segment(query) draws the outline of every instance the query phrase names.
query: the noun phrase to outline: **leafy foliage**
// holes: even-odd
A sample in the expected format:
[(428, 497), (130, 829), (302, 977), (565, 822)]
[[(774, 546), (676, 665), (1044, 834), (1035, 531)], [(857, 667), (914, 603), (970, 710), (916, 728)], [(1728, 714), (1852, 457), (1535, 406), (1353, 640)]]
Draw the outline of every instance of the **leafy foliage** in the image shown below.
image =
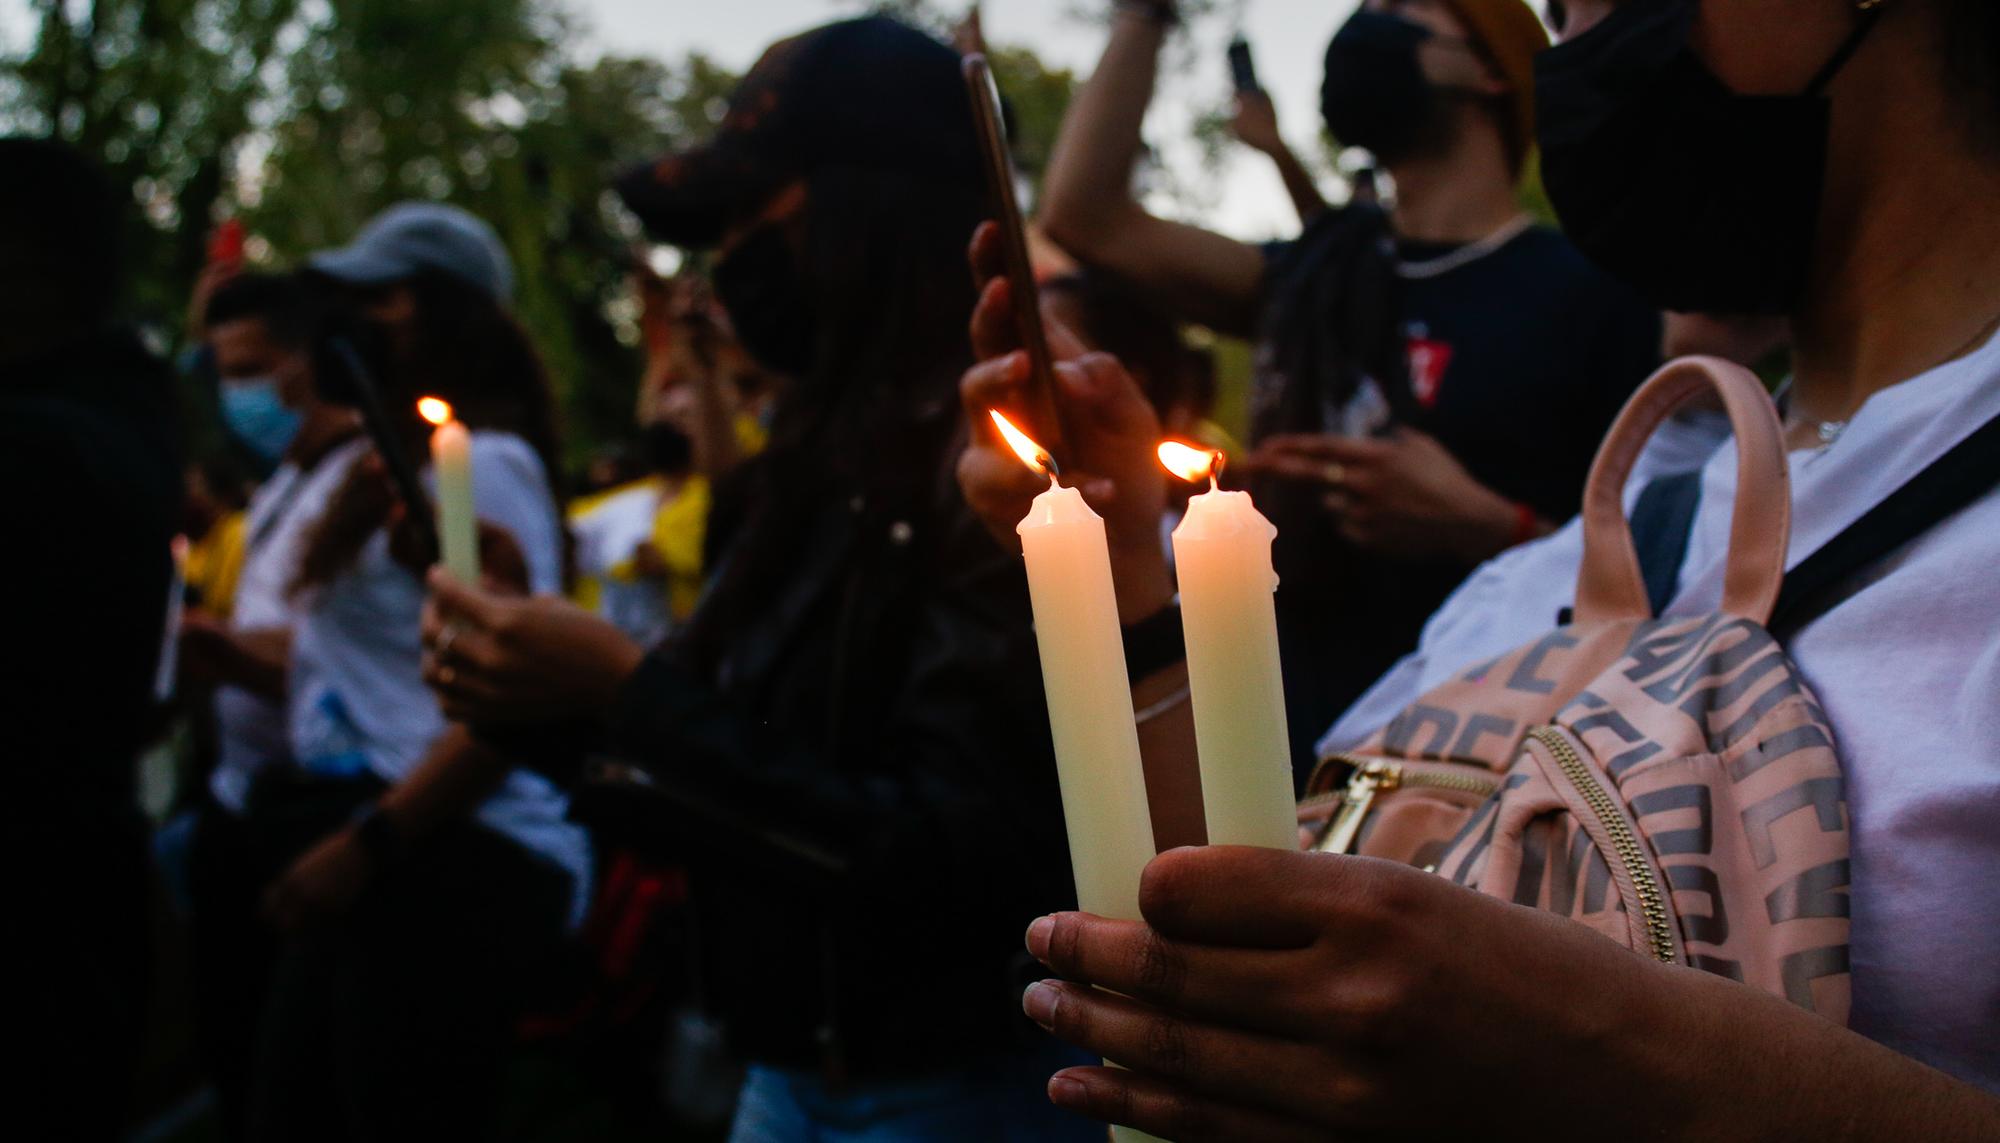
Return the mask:
[(609, 174), (623, 164), (696, 141), (711, 131), (736, 76), (696, 53), (674, 64), (614, 57), (580, 65), (569, 51), (573, 30), (541, 0), (456, 0), (448, 5), (375, 0), (37, 0), (34, 37), (24, 56), (0, 62), (0, 127), (62, 137), (100, 159), (138, 198), (135, 302), (143, 319), (172, 329), (203, 257), (210, 224), (234, 214), (249, 224), (253, 257), (284, 266), (347, 239), (366, 218), (396, 200), (423, 198), (457, 202), (495, 225), (518, 265), (517, 312), (549, 361), (579, 460), (591, 443), (627, 435), (638, 361), (606, 316), (625, 291), (630, 244), (639, 236), (605, 190)]

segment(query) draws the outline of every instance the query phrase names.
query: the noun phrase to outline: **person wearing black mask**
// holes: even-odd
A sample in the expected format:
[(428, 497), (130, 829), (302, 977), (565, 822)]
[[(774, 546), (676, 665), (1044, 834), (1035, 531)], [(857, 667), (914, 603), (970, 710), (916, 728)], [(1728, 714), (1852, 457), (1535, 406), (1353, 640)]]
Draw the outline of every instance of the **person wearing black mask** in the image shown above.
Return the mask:
[[(555, 599), (512, 600), (433, 577), (428, 680), (453, 714), (491, 727), (562, 716), (594, 717), (617, 752), (649, 771), (677, 808), (660, 832), (684, 849), (691, 870), (705, 1009), (751, 1066), (732, 1137), (742, 1143), (823, 1139), (1094, 1139), (1099, 1133), (1048, 1108), (1041, 1087), (1058, 1048), (1019, 1017), (1018, 930), (1046, 902), (1073, 899), (1054, 762), (1020, 560), (993, 542), (964, 504), (952, 475), (963, 431), (955, 381), (970, 360), (966, 329), (974, 298), (962, 258), (984, 200), (971, 114), (955, 52), (894, 20), (872, 18), (828, 25), (775, 44), (745, 78), (713, 143), (630, 172), (618, 188), (657, 240), (716, 251), (715, 290), (746, 350), (785, 377), (765, 450), (735, 471), (745, 509), (718, 549), (714, 579), (689, 623), (650, 653), (596, 617)], [(917, 946), (927, 951), (914, 969), (900, 959)]]
[[(1790, 534), (1780, 606), (1784, 656), (1715, 652), (1747, 667), (1708, 695), (1726, 704), (1788, 657), (1838, 745), (1839, 778), (1765, 790), (1733, 812), (1720, 801), (1654, 803), (1677, 824), (1652, 835), (1676, 907), (1674, 964), (1635, 954), (1580, 924), (1534, 909), (1535, 895), (1484, 896), (1438, 874), (1380, 859), (1217, 847), (1163, 854), (1145, 874), (1142, 925), (1069, 914), (1038, 920), (1026, 934), (1029, 950), (1066, 979), (1031, 988), (1026, 1007), (1061, 1036), (1132, 1069), (1081, 1069), (1053, 1077), (1051, 1096), (1076, 1110), (1180, 1140), (1527, 1138), (1670, 1141), (1863, 1139), (1888, 1143), (2000, 1139), (2000, 981), (1991, 934), (2000, 929), (2000, 738), (1994, 708), (2000, 673), (2000, 189), (2000, 9), (1987, 0), (1567, 0), (1552, 7), (1565, 39), (1539, 60), (1541, 130), (1557, 209), (1588, 249), (1662, 303), (1784, 312), (1798, 363), (1783, 400)], [(1434, 617), (1422, 645), (1330, 736), (1338, 748), (1381, 727), (1389, 711), (1445, 678), (1551, 633), (1554, 609), (1574, 603), (1585, 542), (1578, 524), (1492, 562)], [(1845, 828), (1848, 854), (1733, 905), (1673, 856), (1702, 850), (1734, 814), (1797, 838)], [(1724, 607), (1739, 453), (1723, 446), (1709, 457), (1662, 615), (1670, 625)], [(1694, 951), (1764, 920), (1763, 913), (1846, 925), (1784, 958), (1782, 993), (1736, 960)], [(1678, 775), (1714, 763), (1743, 781), (1790, 747), (1753, 735), (1708, 756), (1658, 759)], [(1734, 154), (1758, 177), (1699, 178)], [(1684, 711), (1726, 738), (1721, 706)]]
[(1321, 103), (1326, 126), (1342, 144), (1366, 147), (1394, 182), (1392, 210), (1359, 203), (1314, 216), (1297, 240), (1258, 247), (1149, 215), (1129, 193), (1160, 48), (1174, 19), (1172, 0), (1124, 0), (1098, 68), (1067, 114), (1046, 180), (1040, 220), (1049, 235), (1081, 260), (1152, 288), (1178, 316), (1256, 341), (1250, 456), (1231, 463), (1278, 525), (1279, 621), (1295, 766), (1310, 768), (1315, 737), (1385, 668), (1415, 645), (1423, 620), (1476, 564), (1573, 516), (1592, 452), (1621, 402), (1659, 359), (1658, 313), (1587, 263), (1557, 232), (1530, 224), (1515, 193), (1533, 147), (1531, 58), (1547, 36), (1523, 0), (1367, 0), (1329, 43)]

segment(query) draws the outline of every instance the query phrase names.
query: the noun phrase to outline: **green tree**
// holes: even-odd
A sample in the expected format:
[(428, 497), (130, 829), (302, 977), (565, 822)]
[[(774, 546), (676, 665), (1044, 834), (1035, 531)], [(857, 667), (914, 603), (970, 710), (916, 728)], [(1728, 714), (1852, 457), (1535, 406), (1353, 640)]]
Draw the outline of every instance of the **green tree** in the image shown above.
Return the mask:
[(218, 200), (227, 195), (233, 157), (270, 89), (270, 66), (283, 54), (282, 33), (295, 22), (299, 0), (92, 0), (87, 4), (31, 0), (32, 41), (20, 56), (0, 59), (0, 130), (61, 138), (96, 158), (121, 185), (131, 185), (143, 211), (127, 238), (135, 271), (135, 300), (142, 310), (160, 318), (175, 313), (202, 258), (205, 224)]
[(98, 158), (139, 198), (134, 247), (140, 315), (172, 329), (203, 256), (204, 234), (221, 216), (243, 216), (254, 237), (252, 250), (280, 266), (347, 239), (366, 217), (401, 198), (439, 199), (463, 205), (496, 226), (518, 266), (517, 312), (548, 360), (569, 425), (573, 459), (628, 432), (637, 355), (616, 337), (606, 314), (623, 295), (635, 230), (605, 190), (610, 174), (624, 164), (694, 142), (709, 132), (736, 77), (699, 54), (670, 64), (613, 57), (577, 63), (574, 30), (546, 0), (456, 0), (448, 6), (393, 0), (68, 0), (34, 0), (32, 40), (18, 57), (0, 61), (0, 128), (60, 136)]

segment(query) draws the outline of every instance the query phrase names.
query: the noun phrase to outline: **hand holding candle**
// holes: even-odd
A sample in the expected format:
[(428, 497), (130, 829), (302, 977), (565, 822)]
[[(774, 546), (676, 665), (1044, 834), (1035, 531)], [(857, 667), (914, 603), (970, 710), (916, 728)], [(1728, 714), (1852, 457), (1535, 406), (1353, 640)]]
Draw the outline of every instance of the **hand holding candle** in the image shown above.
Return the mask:
[(1277, 529), (1256, 509), (1247, 492), (1220, 490), (1215, 480), (1223, 455), (1170, 441), (1158, 446), (1160, 463), (1184, 480), (1210, 479), (1211, 491), (1194, 496), (1173, 536), (1186, 646), (1189, 683), (1209, 843), (1296, 849), (1298, 841), (1289, 745), (1273, 596), (1277, 583), (1270, 552)]
[(480, 581), (477, 520), (474, 507), (470, 461), (471, 439), (466, 426), (454, 418), (451, 404), (435, 397), (423, 397), (418, 402), (419, 415), (436, 427), (431, 439), (431, 453), (436, 486), (441, 563), (452, 576), (468, 586), (477, 586)]

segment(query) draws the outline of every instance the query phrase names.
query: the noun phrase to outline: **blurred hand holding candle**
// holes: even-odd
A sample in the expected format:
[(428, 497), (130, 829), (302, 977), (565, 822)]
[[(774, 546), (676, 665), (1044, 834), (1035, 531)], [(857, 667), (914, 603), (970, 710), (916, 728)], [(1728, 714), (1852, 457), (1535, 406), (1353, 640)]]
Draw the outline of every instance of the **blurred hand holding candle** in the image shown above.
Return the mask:
[(1102, 917), (1138, 920), (1138, 888), (1143, 869), (1156, 853), (1104, 524), (1076, 490), (1058, 484), (1046, 453), (995, 410), (991, 420), (1026, 465), (1050, 476), (1050, 488), (1038, 496), (1017, 528), (1024, 550), (1079, 907)]
[(1169, 441), (1158, 446), (1162, 465), (1186, 481), (1210, 480), (1211, 490), (1191, 497), (1185, 516), (1172, 535), (1184, 627), (1190, 693), (1209, 843), (1296, 849), (1298, 834), (1274, 604), (1277, 582), (1270, 553), (1277, 529), (1256, 508), (1247, 492), (1221, 490), (1216, 482), (1223, 454)]
[(438, 526), (441, 563), (454, 578), (467, 585), (477, 586), (480, 581), (477, 522), (474, 506), (470, 460), (471, 439), (467, 427), (454, 418), (451, 404), (436, 397), (423, 397), (418, 400), (419, 415), (436, 427), (430, 442), (438, 508)]

